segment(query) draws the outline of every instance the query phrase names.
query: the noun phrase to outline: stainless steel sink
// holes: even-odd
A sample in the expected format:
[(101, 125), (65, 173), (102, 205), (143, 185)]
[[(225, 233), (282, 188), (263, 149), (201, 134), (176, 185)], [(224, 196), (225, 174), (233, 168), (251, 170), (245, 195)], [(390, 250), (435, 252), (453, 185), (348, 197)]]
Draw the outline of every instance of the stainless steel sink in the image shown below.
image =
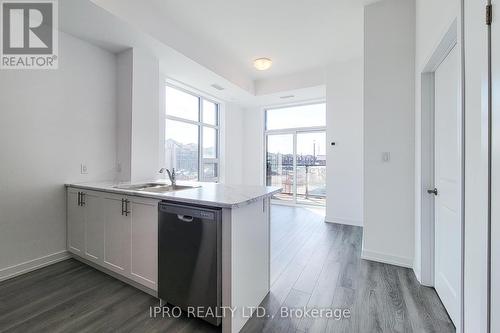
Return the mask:
[(146, 183), (142, 184), (124, 185), (118, 185), (113, 187), (119, 189), (132, 190), (142, 190), (147, 188), (152, 187), (164, 186), (166, 184), (150, 183)]
[(122, 185), (114, 186), (114, 188), (121, 189), (136, 191), (148, 192), (157, 193), (161, 193), (177, 191), (182, 190), (196, 188), (200, 186), (195, 186), (177, 185), (174, 187), (171, 185), (156, 183), (143, 183), (145, 184)]
[(142, 189), (138, 190), (144, 192), (161, 193), (170, 192), (195, 188), (200, 187), (198, 186), (193, 186), (175, 185), (175, 187), (174, 187), (170, 185), (161, 185), (163, 186), (149, 187)]

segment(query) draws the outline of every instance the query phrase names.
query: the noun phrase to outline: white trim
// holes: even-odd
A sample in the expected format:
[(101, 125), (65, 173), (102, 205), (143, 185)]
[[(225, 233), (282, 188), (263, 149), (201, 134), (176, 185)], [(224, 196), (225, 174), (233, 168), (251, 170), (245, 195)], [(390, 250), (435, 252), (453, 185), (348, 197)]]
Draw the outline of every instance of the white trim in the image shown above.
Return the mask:
[[(458, 19), (455, 18), (427, 61), (420, 73), (421, 79), (421, 183), (417, 185), (421, 190), (421, 207), (417, 207), (421, 210), (420, 225), (420, 255), (421, 261), (419, 270), (414, 268), (418, 265), (413, 265), (414, 271), (421, 284), (434, 287), (435, 273), (434, 265), (435, 257), (434, 238), (435, 240), (434, 199), (427, 194), (426, 190), (434, 187), (434, 140), (434, 92), (434, 73), (455, 46), (462, 49), (463, 37), (458, 30)], [(460, 269), (461, 273), (460, 280), (460, 306), (460, 319), (456, 324), (458, 333), (463, 331), (464, 313), (464, 253), (465, 245), (464, 238), (465, 176), (464, 172), (465, 166), (464, 120), (463, 77), (463, 52), (461, 51), (459, 57), (460, 66), (458, 68), (460, 89), (458, 102), (459, 106), (461, 123), (458, 129), (460, 135), (461, 185), (461, 222), (461, 252)]]
[(224, 101), (211, 94), (184, 83), (176, 80), (167, 76), (164, 76), (163, 83), (167, 85), (180, 89), (186, 92), (196, 96), (200, 96), (207, 100), (211, 101), (217, 104), (222, 104), (225, 102)]
[(402, 257), (392, 255), (363, 249), (361, 253), (361, 259), (367, 260), (389, 264), (403, 267), (408, 268), (413, 268), (413, 262), (412, 258)]
[(308, 203), (301, 201), (296, 202), (295, 204), (293, 200), (285, 200), (272, 198), (271, 201), (272, 204), (286, 206), (294, 207), (315, 208), (326, 209), (325, 205), (320, 204)]
[(300, 133), (307, 132), (307, 133), (311, 132), (326, 131), (326, 126), (311, 126), (313, 127), (308, 127), (288, 128), (284, 129), (266, 130), (265, 133), (268, 134), (283, 134)]
[(0, 269), (0, 281), (4, 281), (9, 279), (32, 271), (67, 259), (72, 256), (66, 250), (54, 253), (34, 259), (27, 261), (14, 265)]
[(330, 223), (341, 224), (346, 225), (363, 227), (363, 222), (364, 221), (347, 219), (335, 217), (326, 217), (325, 220), (325, 222)]
[(152, 296), (157, 298), (158, 295), (157, 290), (152, 289), (142, 284), (137, 282), (134, 280), (113, 271), (107, 268), (87, 259), (83, 258), (78, 255), (71, 254), (70, 257), (97, 270), (109, 275), (114, 278), (130, 285), (142, 291), (151, 295)]
[(421, 183), (419, 184), (421, 191), (421, 218), (420, 222), (421, 236), (420, 252), (421, 254), (421, 268), (418, 276), (422, 284), (431, 286), (434, 285), (434, 198), (429, 195), (426, 190), (434, 187), (434, 72), (457, 44), (458, 40), (457, 20), (455, 19), (436, 47), (433, 53), (428, 59), (428, 61), (422, 70), (421, 74)]
[(308, 99), (298, 101), (290, 102), (282, 102), (273, 104), (269, 104), (259, 107), (264, 110), (277, 109), (292, 107), (319, 104), (326, 103), (326, 95), (325, 97)]

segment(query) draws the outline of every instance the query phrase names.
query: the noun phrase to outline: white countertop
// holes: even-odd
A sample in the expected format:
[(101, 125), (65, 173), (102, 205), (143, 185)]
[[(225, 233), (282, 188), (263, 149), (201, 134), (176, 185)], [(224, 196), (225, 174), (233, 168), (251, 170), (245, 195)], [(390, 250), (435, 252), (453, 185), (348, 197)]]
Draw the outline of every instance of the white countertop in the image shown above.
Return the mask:
[(178, 181), (177, 185), (183, 185), (200, 186), (196, 188), (179, 190), (165, 193), (158, 193), (116, 188), (118, 186), (147, 183), (170, 184), (170, 182), (165, 180), (158, 180), (154, 181), (144, 181), (131, 183), (123, 182), (119, 183), (115, 182), (74, 183), (66, 184), (66, 186), (89, 190), (109, 192), (119, 194), (130, 195), (163, 200), (167, 200), (195, 204), (226, 208), (236, 208), (273, 195), (282, 191), (280, 187), (263, 186), (229, 185), (215, 183), (189, 182)]

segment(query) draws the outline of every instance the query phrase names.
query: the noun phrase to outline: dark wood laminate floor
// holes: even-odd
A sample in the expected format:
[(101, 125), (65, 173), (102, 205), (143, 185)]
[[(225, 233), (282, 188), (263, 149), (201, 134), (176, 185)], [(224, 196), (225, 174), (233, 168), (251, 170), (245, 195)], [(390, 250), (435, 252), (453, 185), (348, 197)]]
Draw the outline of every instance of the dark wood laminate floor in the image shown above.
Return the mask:
[[(410, 270), (393, 266), (360, 260), (361, 228), (324, 223), (322, 216), (313, 210), (280, 206), (272, 206), (271, 291), (262, 303), (269, 317), (250, 319), (242, 332), (454, 332), (454, 328), (433, 289), (420, 286)], [(75, 260), (71, 259), (0, 283), (0, 332), (218, 332), (219, 330), (201, 320), (183, 317), (179, 318), (150, 318), (149, 308), (159, 304), (156, 299), (132, 287)], [(334, 308), (349, 309), (352, 316), (348, 319), (336, 320), (332, 318), (289, 318), (280, 316), (280, 307)]]
[[(421, 286), (410, 269), (368, 261), (360, 259), (362, 231), (359, 227), (325, 223), (323, 215), (312, 209), (272, 206), (272, 232), (271, 291), (261, 305), (266, 309), (267, 316), (261, 318), (253, 317), (247, 323), (241, 332), (345, 332), (349, 333), (402, 332), (456, 332), (434, 289)], [(282, 316), (281, 307), (315, 309), (349, 309), (350, 318), (338, 320), (334, 318), (309, 318), (302, 316)]]

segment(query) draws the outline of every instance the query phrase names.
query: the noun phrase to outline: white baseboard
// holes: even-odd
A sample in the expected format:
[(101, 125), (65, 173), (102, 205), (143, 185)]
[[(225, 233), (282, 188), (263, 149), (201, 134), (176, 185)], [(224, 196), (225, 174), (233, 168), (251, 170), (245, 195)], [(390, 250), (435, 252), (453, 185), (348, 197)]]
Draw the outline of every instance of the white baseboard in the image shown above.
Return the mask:
[(70, 258), (70, 254), (65, 250), (38, 258), (0, 269), (0, 282), (29, 272), (52, 264)]
[(370, 251), (363, 249), (361, 253), (361, 258), (367, 260), (379, 262), (394, 265), (413, 269), (413, 261), (411, 258), (401, 257), (396, 256), (382, 253), (373, 251)]
[(326, 217), (324, 222), (342, 224), (347, 225), (363, 227), (363, 222), (361, 221), (345, 219), (341, 218), (331, 217)]

